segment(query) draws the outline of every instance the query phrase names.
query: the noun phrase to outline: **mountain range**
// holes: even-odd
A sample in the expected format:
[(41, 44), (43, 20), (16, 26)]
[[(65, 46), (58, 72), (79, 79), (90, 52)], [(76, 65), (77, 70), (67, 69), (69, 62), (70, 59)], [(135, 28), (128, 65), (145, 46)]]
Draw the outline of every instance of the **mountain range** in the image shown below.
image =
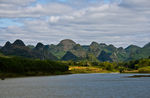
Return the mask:
[(66, 39), (61, 41), (56, 45), (53, 44), (49, 45), (44, 45), (41, 43), (37, 43), (37, 45), (36, 46), (30, 45), (25, 45), (23, 41), (18, 39), (13, 43), (10, 43), (9, 41), (3, 46), (0, 47), (0, 52), (4, 54), (4, 55), (19, 56), (29, 58), (42, 59), (42, 60), (46, 59), (53, 60), (61, 60), (66, 61), (70, 60), (77, 61), (82, 60), (86, 60), (94, 62), (98, 61), (105, 62), (103, 61), (116, 62), (127, 61), (140, 59), (143, 58), (148, 58), (150, 55), (150, 43), (146, 44), (144, 47), (140, 47), (135, 45), (131, 45), (126, 48), (118, 47), (120, 48), (118, 48), (113, 45), (108, 45), (104, 43), (101, 43), (93, 42), (89, 45), (81, 45), (69, 39)]

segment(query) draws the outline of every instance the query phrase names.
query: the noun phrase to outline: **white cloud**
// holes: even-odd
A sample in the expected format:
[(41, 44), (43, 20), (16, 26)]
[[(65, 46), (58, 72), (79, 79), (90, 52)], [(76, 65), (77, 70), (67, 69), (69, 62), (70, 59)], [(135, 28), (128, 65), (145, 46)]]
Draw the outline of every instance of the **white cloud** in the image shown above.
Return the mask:
[(41, 17), (55, 15), (62, 15), (72, 11), (72, 8), (66, 5), (62, 4), (52, 3), (48, 3), (50, 4), (43, 4), (45, 5), (39, 4), (37, 4), (33, 6), (34, 5), (30, 6), (24, 6), (18, 5), (18, 6), (11, 4), (0, 4), (0, 17), (3, 18), (24, 18), (33, 17), (31, 18)]
[(0, 0), (0, 4), (8, 4), (21, 5), (25, 5), (36, 1), (37, 0)]
[(131, 6), (130, 7), (136, 8), (139, 7), (137, 8), (142, 7), (150, 7), (150, 1), (148, 0), (122, 0), (122, 4), (127, 6), (127, 7)]
[[(62, 39), (69, 38), (74, 40), (78, 43), (85, 44), (90, 44), (91, 41), (103, 42), (116, 45), (117, 46), (123, 46), (125, 47), (130, 44), (136, 44), (141, 46), (145, 44), (150, 41), (149, 36), (150, 38), (150, 18), (149, 20), (150, 14), (150, 8), (149, 4), (150, 4), (148, 0), (122, 0), (122, 2), (116, 3), (116, 2), (109, 4), (105, 4), (101, 2), (84, 4), (86, 0), (80, 1), (82, 0), (74, 0), (69, 2), (77, 3), (75, 4), (65, 4), (53, 2), (45, 5), (39, 4), (35, 4), (35, 6), (29, 6), (17, 8), (12, 9), (0, 10), (0, 17), (4, 18), (8, 17), (13, 18), (11, 17), (18, 18), (24, 18), (22, 22), (25, 26), (18, 27), (14, 26), (5, 28), (0, 28), (1, 35), (1, 39), (8, 40), (9, 37), (11, 41), (19, 38), (24, 40), (28, 43), (34, 43), (39, 41), (48, 44), (54, 43), (55, 44)], [(33, 19), (27, 21), (26, 17), (32, 17)], [(5, 5), (0, 4), (0, 7), (4, 7)], [(78, 7), (71, 5), (76, 5), (79, 4)]]
[(61, 18), (58, 16), (51, 16), (50, 18), (50, 22), (56, 22)]

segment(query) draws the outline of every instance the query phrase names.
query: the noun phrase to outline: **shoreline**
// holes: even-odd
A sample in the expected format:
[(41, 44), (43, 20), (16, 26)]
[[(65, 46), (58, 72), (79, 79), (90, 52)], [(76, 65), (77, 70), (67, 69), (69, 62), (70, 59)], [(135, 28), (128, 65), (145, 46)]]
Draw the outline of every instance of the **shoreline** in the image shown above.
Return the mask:
[(97, 67), (93, 66), (95, 67), (91, 66), (89, 67), (77, 66), (69, 66), (69, 70), (64, 72), (47, 73), (37, 72), (39, 73), (33, 72), (29, 74), (29, 73), (20, 74), (12, 73), (0, 73), (0, 79), (3, 80), (7, 79), (8, 78), (17, 78), (30, 77), (34, 77), (47, 76), (51, 76), (64, 75), (79, 74), (100, 74), (100, 73), (104, 74), (108, 73), (112, 74), (110, 73), (119, 74), (142, 74), (140, 75), (145, 74), (150, 74), (150, 73), (139, 73), (138, 70), (126, 71), (120, 73), (118, 70), (111, 71), (107, 70), (103, 70), (102, 68)]
[[(64, 75), (68, 75), (72, 73), (65, 72), (60, 74), (56, 74), (48, 73), (50, 74), (46, 73), (48, 74), (35, 75), (23, 75), (12, 73), (8, 73), (12, 75), (6, 75), (8, 76), (1, 75), (4, 74), (6, 73), (0, 73), (0, 80), (3, 80), (13, 78), (20, 78), (33, 77), (39, 77), (43, 76), (41, 77), (48, 76), (53, 76)], [(7, 72), (6, 74), (8, 74)]]
[[(112, 72), (104, 72), (94, 73), (90, 72), (92, 73), (70, 73), (58, 74), (54, 74), (44, 75), (40, 75), (26, 76), (21, 76), (9, 77), (9, 76), (4, 78), (4, 79), (1, 78), (1, 76), (0, 76), (0, 80), (2, 80), (16, 78), (27, 78), (38, 77), (42, 77), (55, 76), (67, 75), (78, 74), (141, 74), (139, 75), (128, 76), (128, 78), (137, 78), (146, 77), (150, 77), (150, 73), (126, 73)], [(148, 75), (143, 75), (143, 74), (147, 74)]]

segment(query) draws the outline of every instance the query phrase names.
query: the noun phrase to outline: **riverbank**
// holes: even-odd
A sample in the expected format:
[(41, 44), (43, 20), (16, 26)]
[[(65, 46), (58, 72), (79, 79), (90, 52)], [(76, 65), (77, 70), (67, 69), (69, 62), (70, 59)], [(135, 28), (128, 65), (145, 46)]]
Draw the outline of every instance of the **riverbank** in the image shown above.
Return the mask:
[(41, 72), (37, 73), (31, 73), (33, 74), (29, 73), (31, 74), (26, 73), (28, 74), (23, 74), (9, 73), (0, 73), (0, 79), (3, 80), (7, 78), (13, 78), (26, 77), (32, 77), (45, 76), (52, 76), (59, 75), (63, 75), (72, 74), (68, 71), (64, 72), (60, 72), (54, 73), (39, 73)]
[(125, 71), (121, 73), (139, 73), (139, 71), (137, 70), (125, 70)]
[[(81, 74), (85, 73), (83, 74), (94, 73), (120, 73), (118, 70), (111, 71), (105, 70), (97, 66), (86, 66), (88, 67), (82, 66), (69, 66), (69, 70), (64, 72), (47, 73), (45, 72), (46, 73), (42, 72), (29, 72), (22, 74), (8, 73), (0, 73), (0, 77), (1, 79), (5, 78), (9, 78), (22, 77), (26, 77), (41, 76), (49, 76), (60, 75), (75, 74)], [(126, 73), (133, 74), (131, 73), (136, 74), (134, 73), (143, 74), (139, 72), (139, 70), (127, 70), (121, 73), (125, 74), (123, 73)]]
[(102, 68), (94, 66), (85, 67), (83, 66), (69, 66), (69, 69), (70, 73), (74, 74), (87, 73), (115, 73), (113, 72), (120, 73), (117, 71), (113, 71), (103, 70)]
[(126, 70), (123, 72), (121, 73), (150, 73), (150, 67), (143, 67), (141, 68), (137, 69), (139, 70)]
[(59, 72), (51, 73), (37, 72), (28, 72), (23, 74), (9, 73), (0, 73), (0, 77), (1, 79), (4, 78), (10, 78), (21, 77), (25, 77), (40, 76), (48, 76), (59, 75), (74, 74), (80, 74), (85, 73), (83, 74), (88, 73), (115, 73), (113, 72), (118, 73), (120, 72), (114, 71), (103, 70), (103, 69), (99, 67), (95, 67), (91, 66), (90, 67), (76, 66), (69, 66), (69, 70), (64, 72)]

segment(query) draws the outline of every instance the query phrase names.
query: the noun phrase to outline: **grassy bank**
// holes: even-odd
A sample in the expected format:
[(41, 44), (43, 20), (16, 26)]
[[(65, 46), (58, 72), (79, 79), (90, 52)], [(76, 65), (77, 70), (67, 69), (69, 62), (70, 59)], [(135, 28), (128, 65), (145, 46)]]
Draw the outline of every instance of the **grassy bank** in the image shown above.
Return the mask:
[(138, 69), (139, 73), (150, 73), (150, 66), (145, 67), (139, 68), (139, 71)]
[(137, 70), (125, 70), (125, 71), (121, 73), (139, 73), (139, 71)]
[(146, 66), (148, 67), (143, 67), (136, 70), (126, 70), (122, 73), (150, 73), (150, 66)]
[(107, 73), (116, 72), (118, 71), (113, 71), (103, 70), (102, 68), (94, 66), (85, 67), (81, 66), (69, 66), (69, 69), (70, 73), (74, 74), (83, 73)]

